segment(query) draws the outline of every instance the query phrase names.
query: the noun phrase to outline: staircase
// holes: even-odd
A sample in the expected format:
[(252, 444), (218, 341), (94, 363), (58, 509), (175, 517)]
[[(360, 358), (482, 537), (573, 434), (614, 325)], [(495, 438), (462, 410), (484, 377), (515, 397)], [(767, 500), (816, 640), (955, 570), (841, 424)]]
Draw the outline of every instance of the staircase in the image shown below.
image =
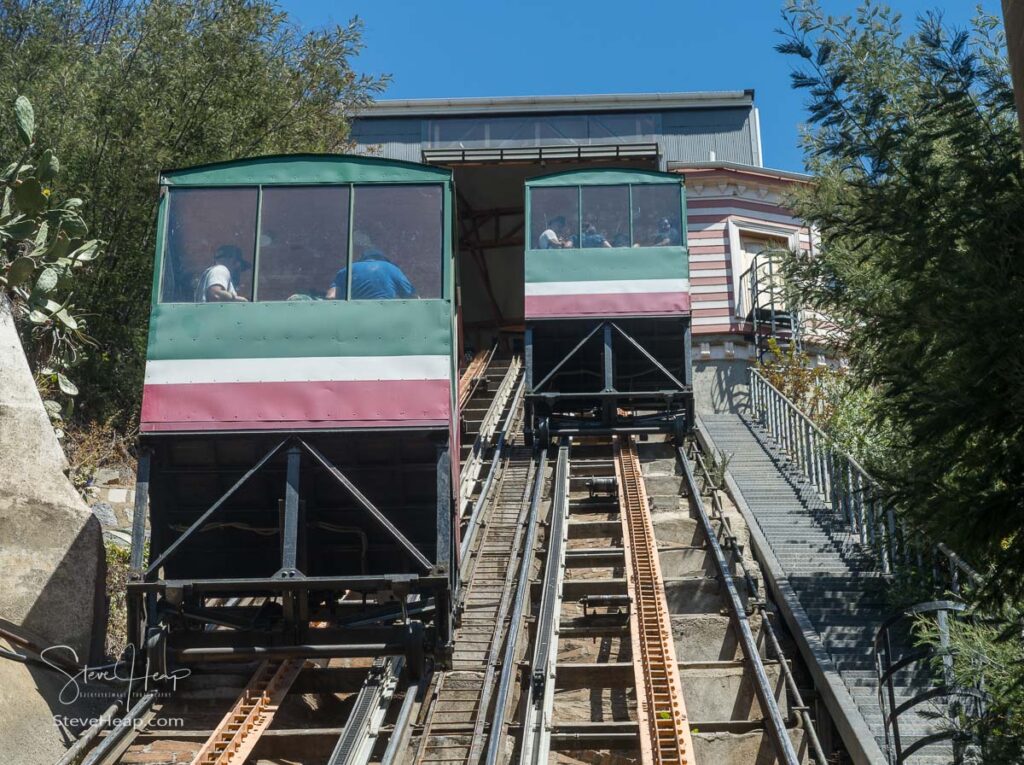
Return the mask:
[[(852, 716), (852, 730), (868, 730), (873, 741), (861, 741), (859, 747), (869, 763), (896, 762), (886, 757), (887, 745), (879, 699), (873, 642), (879, 627), (893, 609), (886, 601), (888, 578), (847, 520), (823, 501), (816, 490), (758, 426), (739, 413), (702, 415), (702, 429), (717, 451), (731, 457), (728, 470), (743, 502), (747, 505), (798, 602), (792, 605), (803, 612), (816, 634), (807, 637), (822, 645), (832, 665), (820, 668), (842, 684), (852, 702), (839, 712)], [(900, 715), (900, 731), (903, 748), (943, 729), (941, 722), (927, 712), (941, 713), (940, 706), (928, 711), (927, 705)], [(933, 687), (931, 679), (923, 670), (899, 672), (896, 684), (897, 704)], [(911, 765), (948, 765), (954, 761), (951, 743), (927, 745), (903, 761)]]

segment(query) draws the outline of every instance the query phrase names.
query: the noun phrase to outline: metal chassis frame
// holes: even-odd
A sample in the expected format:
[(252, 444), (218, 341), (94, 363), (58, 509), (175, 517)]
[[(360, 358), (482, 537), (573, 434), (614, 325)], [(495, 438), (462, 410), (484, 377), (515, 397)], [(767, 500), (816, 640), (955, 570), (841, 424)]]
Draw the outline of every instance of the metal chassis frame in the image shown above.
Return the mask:
[[(693, 426), (692, 320), (686, 316), (687, 321), (684, 333), (684, 375), (681, 381), (634, 338), (611, 319), (600, 319), (564, 357), (538, 383), (533, 380), (533, 326), (527, 325), (525, 332), (526, 386), (526, 422), (531, 434), (539, 427), (536, 404), (543, 401), (550, 410), (558, 404), (578, 400), (601, 399), (601, 420), (582, 417), (577, 414), (552, 416), (548, 425), (549, 435), (606, 435), (620, 433), (678, 433), (677, 421), (682, 414), (684, 431), (689, 431)], [(591, 392), (554, 392), (542, 390), (597, 332), (602, 331), (603, 389)], [(614, 386), (615, 360), (612, 339), (616, 334), (620, 336), (643, 356), (668, 382), (670, 387), (647, 391), (617, 391)], [(639, 403), (665, 404), (665, 412), (645, 415), (624, 415), (619, 412), (620, 401), (624, 406), (634, 406)]]
[[(457, 574), (452, 568), (450, 445), (437, 446), (436, 561), (432, 564), (349, 479), (314, 446), (296, 434), (280, 440), (151, 563), (144, 565), (145, 523), (148, 512), (152, 449), (142, 448), (139, 455), (127, 601), (129, 643), (140, 648), (150, 636), (164, 632), (158, 598), (181, 605), (196, 596), (250, 595), (280, 596), (284, 612), (284, 629), (273, 633), (255, 632), (250, 625), (232, 624), (230, 619), (218, 617), (216, 607), (186, 613), (191, 621), (240, 627), (230, 633), (236, 642), (243, 634), (256, 639), (253, 645), (231, 652), (231, 657), (292, 655), (359, 656), (398, 651), (411, 657), (422, 650), (424, 631), (409, 622), (406, 631), (391, 629), (383, 642), (366, 642), (364, 630), (309, 629), (308, 594), (314, 592), (336, 592), (389, 593), (404, 603), (407, 596), (415, 593), (434, 598), (435, 625), (430, 634), (439, 657), (449, 652), (452, 638), (451, 596)], [(270, 578), (166, 579), (159, 576), (160, 568), (246, 482), (283, 448), (287, 456), (285, 491), (280, 514), (281, 562), (277, 572)], [(420, 572), (355, 576), (311, 577), (304, 575), (299, 542), (304, 529), (299, 477), (303, 452), (326, 471), (405, 552)], [(183, 658), (191, 650), (198, 659), (223, 658), (225, 647), (200, 645), (178, 651)], [(197, 633), (210, 638), (219, 633)], [(409, 617), (404, 606), (400, 614)]]

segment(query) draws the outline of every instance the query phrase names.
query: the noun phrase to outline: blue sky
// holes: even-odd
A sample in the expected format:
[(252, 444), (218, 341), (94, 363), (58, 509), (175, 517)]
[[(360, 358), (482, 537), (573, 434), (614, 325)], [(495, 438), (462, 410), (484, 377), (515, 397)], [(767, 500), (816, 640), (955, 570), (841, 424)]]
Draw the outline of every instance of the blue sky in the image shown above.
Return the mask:
[[(382, 98), (411, 98), (755, 89), (760, 115), (765, 165), (790, 170), (803, 169), (802, 157), (797, 145), (798, 127), (804, 121), (803, 94), (792, 91), (789, 84), (790, 59), (775, 52), (782, 0), (637, 0), (627, 3), (604, 0), (475, 0), (352, 0), (343, 4), (321, 0), (283, 0), (283, 5), (305, 26), (316, 27), (331, 21), (344, 22), (354, 14), (364, 19), (366, 49), (356, 62), (360, 71), (391, 74), (394, 80)], [(928, 9), (942, 8), (948, 23), (963, 27), (974, 13), (975, 3), (968, 0), (894, 0), (889, 3), (910, 20)], [(822, 0), (824, 8), (835, 14), (849, 13), (858, 3), (850, 0)], [(1000, 14), (999, 0), (984, 0), (985, 12)]]

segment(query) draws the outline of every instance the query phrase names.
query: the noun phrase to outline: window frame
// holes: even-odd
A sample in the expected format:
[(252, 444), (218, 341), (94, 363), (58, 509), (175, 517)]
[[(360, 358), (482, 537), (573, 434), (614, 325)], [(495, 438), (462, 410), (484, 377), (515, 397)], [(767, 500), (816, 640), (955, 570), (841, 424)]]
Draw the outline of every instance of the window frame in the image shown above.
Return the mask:
[[(630, 245), (626, 247), (599, 248), (617, 250), (642, 250), (656, 249), (656, 246), (632, 246), (635, 238), (633, 215), (633, 188), (639, 186), (668, 186), (677, 190), (680, 215), (680, 233), (681, 243), (677, 245), (665, 245), (665, 247), (679, 247), (684, 249), (688, 248), (687, 235), (686, 194), (684, 183), (675, 184), (666, 182), (650, 183), (623, 181), (616, 182), (610, 179), (608, 183), (569, 183), (562, 185), (555, 184), (539, 186), (527, 186), (526, 231), (532, 231), (533, 203), (533, 194), (535, 190), (557, 188), (577, 188), (577, 229), (582, 242), (583, 220), (583, 188), (621, 187), (625, 186), (628, 190), (628, 213)], [(529, 237), (525, 249), (530, 252), (542, 252), (533, 237)], [(596, 249), (576, 247), (572, 250)]]
[(253, 260), (253, 285), (252, 298), (249, 302), (256, 302), (257, 284), (257, 256), (259, 248), (260, 213), (262, 198), (262, 186), (253, 184), (195, 185), (160, 185), (160, 203), (158, 207), (158, 256), (154, 269), (154, 279), (152, 301), (152, 305), (217, 305), (217, 303), (198, 303), (194, 301), (168, 301), (163, 299), (169, 252), (169, 239), (171, 224), (171, 197), (174, 190), (190, 191), (211, 189), (216, 190), (257, 189), (257, 205), (255, 217)]
[(348, 220), (345, 262), (346, 286), (344, 298), (334, 298), (338, 302), (351, 302), (351, 298), (354, 240), (354, 219), (356, 187), (436, 187), (440, 189), (441, 210), (439, 251), (440, 259), (440, 296), (419, 299), (452, 301), (451, 277), (453, 268), (450, 262), (454, 248), (445, 243), (453, 231), (450, 211), (452, 194), (450, 181), (407, 181), (375, 182), (369, 180), (317, 183), (288, 182), (281, 183), (175, 184), (162, 184), (160, 190), (161, 202), (158, 209), (158, 254), (155, 269), (151, 305), (222, 305), (215, 303), (198, 303), (187, 301), (164, 301), (163, 294), (169, 252), (170, 212), (171, 196), (177, 190), (220, 189), (256, 189), (255, 237), (252, 272), (253, 288), (251, 301), (239, 304), (278, 303), (287, 301), (259, 301), (260, 231), (263, 209), (263, 192), (265, 188), (343, 187), (348, 189)]
[(787, 241), (790, 251), (797, 251), (800, 230), (770, 224), (743, 220), (738, 221), (729, 216), (727, 223), (729, 246), (729, 256), (728, 260), (732, 276), (731, 280), (733, 292), (731, 313), (735, 318), (743, 319), (740, 313), (745, 301), (740, 300), (742, 275), (741, 271), (743, 254), (741, 240), (744, 234), (748, 234), (755, 238), (771, 238)]

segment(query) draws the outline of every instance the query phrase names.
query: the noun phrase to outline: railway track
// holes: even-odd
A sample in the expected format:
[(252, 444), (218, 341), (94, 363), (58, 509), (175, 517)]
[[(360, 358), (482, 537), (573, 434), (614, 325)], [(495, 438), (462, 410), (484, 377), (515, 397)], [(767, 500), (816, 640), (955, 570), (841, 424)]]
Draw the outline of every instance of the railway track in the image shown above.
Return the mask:
[(615, 441), (615, 463), (626, 560), (627, 591), (632, 603), (630, 625), (637, 688), (644, 690), (637, 712), (643, 761), (657, 763), (693, 763), (693, 748), (676, 658), (658, 551), (639, 459), (632, 436), (624, 436)]
[(573, 762), (570, 755), (579, 749), (609, 756), (612, 751), (652, 763), (694, 763), (692, 748), (659, 565), (640, 464), (630, 438), (560, 444), (553, 482), (547, 553), (539, 594), (536, 635), (527, 693), (519, 763)]
[(490, 729), (488, 718), (501, 651), (505, 638), (515, 590), (513, 584), (521, 567), (529, 564), (530, 545), (524, 540), (535, 486), (539, 476), (533, 451), (522, 443), (521, 412), (504, 434), (508, 447), (501, 456), (493, 489), (484, 499), (483, 516), (473, 527), (477, 530), (462, 568), (464, 583), (458, 605), (460, 614), (450, 668), (438, 674), (429, 709), (415, 753), (415, 761), (425, 763), (475, 763), (479, 761)]
[[(492, 765), (584, 761), (594, 753), (652, 763), (698, 763), (705, 730), (763, 730), (772, 744), (788, 732), (770, 689), (756, 694), (764, 715), (745, 723), (714, 721), (698, 705), (687, 710), (689, 686), (677, 657), (695, 649), (676, 645), (673, 633), (678, 606), (666, 603), (666, 582), (662, 571), (665, 542), (654, 507), (666, 500), (663, 486), (651, 497), (647, 487), (647, 466), (633, 437), (565, 440), (546, 453), (523, 444), (521, 390), (517, 388), (500, 404), (498, 422), (477, 481), (481, 486), (467, 511), (454, 649), (450, 664), (415, 682), (403, 674), (402, 666), (382, 658), (360, 670), (364, 675), (349, 712), (305, 729), (317, 753), (297, 761), (351, 765), (374, 763), (445, 763), (449, 765)], [(288, 731), (268, 731), (293, 682), (317, 670), (301, 659), (262, 662), (217, 724), (178, 753), (165, 761), (207, 765), (250, 762), (257, 743)], [(137, 703), (139, 730), (88, 754), (88, 765), (153, 761), (151, 745), (161, 740), (144, 727), (154, 713), (174, 706)], [(692, 468), (705, 466), (680, 451), (683, 479), (673, 478), (679, 508), (701, 493)], [(713, 606), (742, 630), (747, 610), (738, 598), (726, 597)], [(521, 375), (512, 360), (492, 390), (496, 402)], [(722, 534), (691, 508), (708, 555), (715, 552), (709, 540)], [(756, 647), (744, 659), (756, 676), (764, 676), (763, 660)], [(777, 761), (792, 764), (806, 760), (783, 751)], [(732, 566), (719, 562), (717, 576), (731, 578)], [(690, 733), (690, 719), (699, 719), (702, 733)], [(680, 536), (679, 527), (670, 525), (672, 538)], [(668, 445), (643, 448), (675, 451)]]

